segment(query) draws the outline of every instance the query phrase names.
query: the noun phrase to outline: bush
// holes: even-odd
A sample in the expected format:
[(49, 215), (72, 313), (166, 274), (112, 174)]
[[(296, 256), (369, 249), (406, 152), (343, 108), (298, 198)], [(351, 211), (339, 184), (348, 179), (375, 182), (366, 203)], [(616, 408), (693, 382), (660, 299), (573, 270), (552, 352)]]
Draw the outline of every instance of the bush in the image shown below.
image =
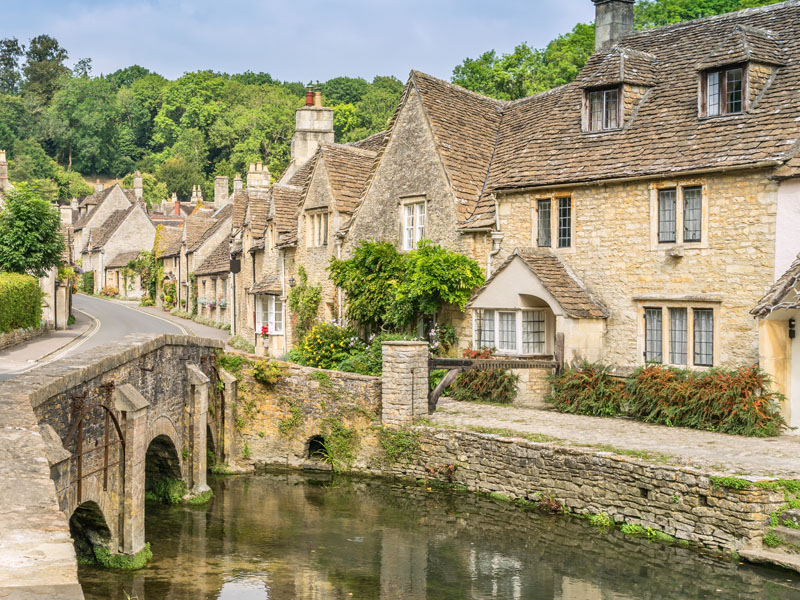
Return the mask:
[(276, 362), (268, 360), (261, 360), (254, 362), (252, 370), (252, 375), (255, 380), (265, 385), (273, 385), (285, 377), (286, 373), (286, 367)]
[(106, 286), (100, 290), (100, 295), (109, 297), (114, 296), (118, 296), (119, 292), (118, 288), (111, 286)]
[(94, 271), (84, 272), (81, 276), (81, 283), (80, 288), (83, 293), (90, 294), (94, 294)]
[(351, 329), (327, 323), (322, 323), (314, 326), (301, 342), (300, 346), (301, 356), (301, 364), (324, 369), (334, 369), (352, 354), (363, 350), (363, 344)]
[[(460, 374), (449, 388), (448, 396), (457, 401), (488, 402), (510, 404), (518, 393), (517, 383), (519, 378), (516, 374), (504, 369), (493, 369), (489, 370), (471, 370)], [(463, 354), (465, 358), (489, 358), (493, 351), (485, 348), (479, 351), (465, 350)]]
[(356, 351), (351, 354), (343, 360), (335, 367), (337, 370), (362, 374), (364, 375), (379, 376), (382, 374), (382, 343), (386, 341), (403, 340), (409, 340), (416, 339), (413, 335), (385, 333), (372, 338), (369, 345), (365, 348), (360, 345), (355, 345)]
[(551, 394), (545, 400), (555, 405), (556, 409), (562, 412), (598, 416), (612, 416), (620, 414), (624, 402), (627, 395), (624, 381), (611, 377), (608, 366), (592, 363), (584, 363), (579, 367), (566, 367), (561, 374), (550, 379), (553, 387)]
[(7, 332), (19, 328), (37, 328), (41, 326), (42, 308), (42, 294), (37, 281), (33, 276), (13, 273), (0, 273), (0, 332)]
[(779, 435), (787, 426), (779, 411), (782, 395), (769, 391), (769, 376), (754, 365), (733, 370), (719, 369), (697, 371), (654, 365), (638, 368), (624, 384), (612, 380), (603, 366), (585, 364), (578, 368), (568, 368), (552, 379), (553, 391), (546, 400), (554, 405), (558, 411), (582, 414), (615, 416), (624, 414), (646, 422), (734, 434), (763, 437)]

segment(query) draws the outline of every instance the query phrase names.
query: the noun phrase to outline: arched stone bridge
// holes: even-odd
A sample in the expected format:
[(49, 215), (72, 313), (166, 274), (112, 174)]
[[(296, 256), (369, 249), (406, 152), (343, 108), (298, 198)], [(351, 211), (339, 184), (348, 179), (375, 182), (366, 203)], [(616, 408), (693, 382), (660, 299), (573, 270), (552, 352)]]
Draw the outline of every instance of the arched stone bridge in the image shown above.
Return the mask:
[(191, 496), (209, 489), (206, 484), (207, 452), (209, 448), (223, 461), (228, 460), (228, 446), (233, 447), (235, 379), (216, 368), (216, 351), (222, 347), (221, 341), (174, 335), (131, 336), (33, 371), (6, 384), (13, 385), (18, 398), (27, 397), (41, 435), (59, 508), (69, 521), (73, 536), (82, 528), (95, 536), (102, 530), (102, 542), (111, 552), (132, 555), (144, 548), (144, 503), (146, 479), (166, 475), (185, 481)]

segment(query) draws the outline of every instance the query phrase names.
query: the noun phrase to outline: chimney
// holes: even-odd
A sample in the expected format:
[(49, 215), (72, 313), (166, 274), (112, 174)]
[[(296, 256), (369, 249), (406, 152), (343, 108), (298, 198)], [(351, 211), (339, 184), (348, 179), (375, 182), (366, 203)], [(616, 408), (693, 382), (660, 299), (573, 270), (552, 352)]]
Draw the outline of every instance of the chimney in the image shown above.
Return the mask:
[(243, 188), (243, 182), (241, 177), (238, 173), (235, 175), (234, 182), (234, 193), (235, 193), (242, 190)]
[(190, 204), (196, 204), (197, 200), (197, 186), (193, 185), (191, 198), (190, 199)]
[(202, 190), (200, 185), (197, 185), (197, 192), (196, 201), (198, 205), (202, 206), (203, 202)]
[(143, 180), (141, 175), (139, 171), (136, 171), (134, 175), (133, 182), (133, 188), (135, 197), (139, 200), (143, 199)]
[(322, 94), (320, 89), (316, 89), (314, 92), (314, 101), (313, 103), (314, 107), (318, 108), (322, 108)]
[(228, 202), (228, 176), (216, 176), (214, 182), (214, 203), (216, 208), (220, 208)]
[(593, 0), (596, 9), (595, 28), (595, 51), (608, 48), (614, 44), (623, 36), (633, 30), (633, 18), (634, 0)]
[(181, 215), (180, 203), (177, 199), (177, 195), (173, 193), (174, 211), (174, 215), (178, 217), (182, 216)]
[(313, 88), (311, 84), (306, 87), (305, 100), (305, 107), (309, 107), (313, 106), (314, 102), (314, 93)]
[(73, 223), (73, 213), (71, 205), (59, 205), (61, 224), (65, 226), (71, 226)]
[(100, 182), (99, 177), (96, 181), (94, 188), (96, 193), (102, 192), (104, 188), (104, 185)]
[(79, 207), (79, 203), (77, 199), (78, 198), (73, 197), (70, 203), (70, 205), (73, 210), (77, 210)]
[(8, 165), (6, 157), (6, 150), (0, 150), (0, 192), (7, 190), (9, 188), (8, 173)]
[(271, 176), (269, 170), (260, 162), (256, 163), (251, 163), (250, 166), (247, 177), (247, 188), (250, 190), (261, 189), (265, 189), (269, 188), (271, 181)]
[(313, 156), (320, 144), (334, 143), (333, 109), (322, 106), (321, 92), (317, 90), (312, 92), (313, 104), (302, 107), (296, 111), (296, 125), (291, 144), (291, 163), (289, 168), (282, 177), (282, 181), (287, 180), (299, 168)]

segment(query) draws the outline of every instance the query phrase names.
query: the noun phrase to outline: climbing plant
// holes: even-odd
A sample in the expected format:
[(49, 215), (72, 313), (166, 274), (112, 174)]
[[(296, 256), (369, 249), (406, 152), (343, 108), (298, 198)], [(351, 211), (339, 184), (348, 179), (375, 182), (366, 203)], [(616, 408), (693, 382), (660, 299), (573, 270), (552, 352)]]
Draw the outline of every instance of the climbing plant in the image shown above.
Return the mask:
[(302, 340), (310, 330), (317, 316), (318, 311), (321, 299), (321, 284), (313, 285), (308, 283), (308, 276), (304, 267), (300, 266), (298, 270), (300, 281), (296, 286), (291, 289), (288, 300), (290, 309), (295, 315), (295, 325), (294, 330), (295, 340)]

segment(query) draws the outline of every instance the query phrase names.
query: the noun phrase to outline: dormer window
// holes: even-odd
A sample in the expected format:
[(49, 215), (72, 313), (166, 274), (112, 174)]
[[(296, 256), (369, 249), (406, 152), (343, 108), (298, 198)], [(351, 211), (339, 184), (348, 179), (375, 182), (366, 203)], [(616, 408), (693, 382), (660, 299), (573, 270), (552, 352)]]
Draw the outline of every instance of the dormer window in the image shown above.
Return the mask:
[(618, 129), (620, 126), (620, 101), (619, 103), (620, 89), (616, 87), (611, 89), (587, 91), (588, 103), (588, 119), (589, 131), (593, 132)]
[(721, 115), (742, 113), (744, 109), (744, 84), (745, 70), (741, 65), (736, 67), (704, 72), (703, 78), (704, 92), (703, 96), (704, 116), (712, 117)]

